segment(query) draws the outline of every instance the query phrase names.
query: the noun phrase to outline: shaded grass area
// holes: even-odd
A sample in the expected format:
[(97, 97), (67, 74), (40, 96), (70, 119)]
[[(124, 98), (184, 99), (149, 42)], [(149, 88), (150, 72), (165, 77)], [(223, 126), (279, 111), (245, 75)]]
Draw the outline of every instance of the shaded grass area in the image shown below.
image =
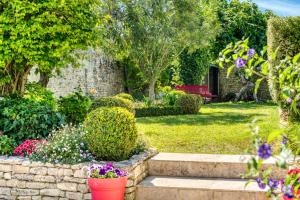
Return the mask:
[(182, 115), (178, 116), (148, 117), (137, 119), (139, 131), (143, 133), (148, 140), (151, 146), (156, 148), (161, 152), (174, 152), (197, 153), (239, 154), (243, 153), (251, 143), (251, 134), (249, 124), (255, 119), (257, 120), (257, 124), (260, 128), (260, 132), (263, 136), (267, 136), (269, 133), (278, 128), (279, 117), (277, 107), (272, 104), (238, 103), (215, 103), (204, 105), (203, 107), (198, 115)]

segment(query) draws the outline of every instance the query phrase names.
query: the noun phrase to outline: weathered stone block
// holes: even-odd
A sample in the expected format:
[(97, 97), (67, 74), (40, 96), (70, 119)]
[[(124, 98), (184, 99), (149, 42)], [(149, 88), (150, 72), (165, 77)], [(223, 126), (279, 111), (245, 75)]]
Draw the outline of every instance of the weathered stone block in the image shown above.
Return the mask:
[(20, 174), (24, 174), (29, 173), (29, 170), (30, 168), (26, 166), (20, 165), (14, 165), (12, 168), (13, 173)]
[(0, 187), (5, 187), (6, 185), (6, 180), (2, 179), (0, 179)]
[(55, 178), (52, 176), (47, 176), (39, 175), (35, 175), (33, 180), (39, 182), (45, 182), (54, 183), (55, 182)]
[(57, 183), (57, 188), (62, 190), (65, 191), (77, 191), (77, 184), (75, 183), (61, 182), (63, 183)]
[(48, 175), (58, 176), (56, 175), (58, 175), (58, 171), (60, 171), (56, 168), (48, 168), (48, 173), (47, 171)]
[(87, 193), (89, 194), (84, 194), (84, 197), (82, 197), (86, 200), (91, 200), (92, 198), (91, 193)]
[(83, 178), (87, 178), (87, 172), (83, 170), (76, 170), (74, 173), (74, 177)]
[(31, 196), (18, 196), (18, 200), (32, 200)]
[(43, 197), (42, 200), (58, 200), (60, 198), (58, 197)]
[(64, 176), (73, 176), (73, 170), (71, 169), (64, 169)]
[(30, 196), (39, 195), (39, 190), (28, 189), (24, 189), (14, 188), (11, 190), (11, 194), (17, 196)]
[(89, 190), (89, 188), (87, 184), (78, 184), (78, 186), (77, 190), (83, 193), (87, 193)]
[(69, 182), (82, 183), (86, 183), (86, 179), (78, 178), (70, 177), (66, 176), (62, 179), (65, 181)]
[(30, 181), (34, 180), (34, 175), (26, 174), (14, 174), (13, 177), (14, 178), (19, 180)]
[(40, 195), (45, 196), (60, 197), (64, 197), (65, 195), (66, 194), (62, 191), (58, 189), (44, 189), (40, 190)]
[(42, 197), (40, 196), (32, 196), (32, 200), (42, 200)]
[(6, 165), (0, 164), (0, 171), (3, 172), (11, 172), (12, 170), (12, 169), (11, 165)]
[(78, 200), (82, 200), (83, 196), (83, 194), (78, 192), (66, 192), (66, 197), (69, 199)]
[(6, 181), (7, 187), (20, 188), (26, 188), (26, 182), (24, 181), (19, 180), (15, 179), (10, 179), (12, 180), (8, 180), (7, 183)]
[(46, 175), (48, 170), (47, 169), (46, 167), (34, 167), (30, 169), (30, 173), (33, 174), (42, 175)]
[(37, 182), (26, 182), (26, 188), (36, 189), (40, 189), (47, 188), (49, 185), (49, 183)]
[(11, 195), (11, 189), (9, 188), (0, 187), (0, 195), (9, 195), (7, 196)]
[(9, 180), (11, 179), (11, 173), (4, 173), (3, 178)]

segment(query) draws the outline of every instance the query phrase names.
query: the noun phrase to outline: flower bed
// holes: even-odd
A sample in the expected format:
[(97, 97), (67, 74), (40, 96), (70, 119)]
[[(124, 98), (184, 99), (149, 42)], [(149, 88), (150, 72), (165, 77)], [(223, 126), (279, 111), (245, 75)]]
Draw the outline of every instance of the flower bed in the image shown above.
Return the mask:
[[(0, 199), (30, 197), (33, 199), (38, 199), (41, 197), (59, 197), (71, 199), (91, 199), (91, 195), (87, 183), (87, 175), (86, 170), (81, 170), (86, 166), (88, 166), (92, 163), (88, 163), (73, 165), (67, 165), (55, 164), (36, 162), (32, 162), (25, 158), (15, 157), (0, 157)], [(135, 186), (147, 176), (148, 170), (147, 160), (157, 153), (153, 150), (149, 150), (149, 151), (135, 155), (128, 160), (114, 163), (115, 166), (125, 170), (129, 172), (128, 181), (126, 186), (125, 199), (128, 200), (133, 200), (135, 196)], [(106, 162), (101, 162), (97, 164), (103, 164)]]

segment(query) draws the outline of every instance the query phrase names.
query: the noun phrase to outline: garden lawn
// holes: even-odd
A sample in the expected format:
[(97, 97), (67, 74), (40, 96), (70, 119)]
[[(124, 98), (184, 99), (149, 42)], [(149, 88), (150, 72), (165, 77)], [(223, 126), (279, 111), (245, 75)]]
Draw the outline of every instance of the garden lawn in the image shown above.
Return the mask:
[(256, 124), (260, 127), (260, 134), (266, 136), (271, 132), (278, 129), (279, 116), (277, 107), (272, 104), (238, 103), (213, 103), (202, 106), (199, 115), (183, 115), (175, 116), (153, 117), (138, 118), (137, 121), (139, 131), (144, 134), (151, 146), (156, 148), (161, 152), (203, 153), (232, 154), (243, 154), (251, 142), (251, 133), (249, 125), (255, 118), (257, 120)]

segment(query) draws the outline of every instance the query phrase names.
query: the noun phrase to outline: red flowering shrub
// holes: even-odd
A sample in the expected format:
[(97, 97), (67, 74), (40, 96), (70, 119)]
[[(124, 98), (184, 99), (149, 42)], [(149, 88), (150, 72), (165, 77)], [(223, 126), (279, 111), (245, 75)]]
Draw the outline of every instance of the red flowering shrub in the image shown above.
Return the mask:
[(14, 154), (22, 157), (27, 156), (28, 156), (35, 151), (37, 144), (43, 143), (47, 141), (43, 140), (26, 140), (26, 141), (22, 143), (22, 144), (15, 148), (14, 152), (13, 152)]

